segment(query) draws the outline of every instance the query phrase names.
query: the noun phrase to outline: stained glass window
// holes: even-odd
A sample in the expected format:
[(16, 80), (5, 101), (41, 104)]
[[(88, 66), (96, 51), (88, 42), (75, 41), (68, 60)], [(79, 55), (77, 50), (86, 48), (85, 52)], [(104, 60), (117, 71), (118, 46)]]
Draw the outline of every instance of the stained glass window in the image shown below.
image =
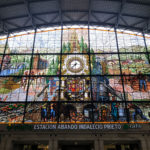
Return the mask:
[(7, 36), (0, 36), (0, 62), (1, 66), (0, 75), (0, 122), (2, 123), (15, 122), (13, 123), (28, 122), (32, 123), (39, 122), (47, 122), (60, 123), (69, 122), (73, 123), (94, 122), (149, 122), (150, 116), (150, 110), (149, 106), (150, 96), (150, 45), (150, 36), (146, 33), (144, 37), (141, 33), (124, 30), (115, 30), (112, 28), (79, 26), (68, 26), (48, 28), (41, 28), (34, 31), (28, 31), (10, 34), (7, 40)]

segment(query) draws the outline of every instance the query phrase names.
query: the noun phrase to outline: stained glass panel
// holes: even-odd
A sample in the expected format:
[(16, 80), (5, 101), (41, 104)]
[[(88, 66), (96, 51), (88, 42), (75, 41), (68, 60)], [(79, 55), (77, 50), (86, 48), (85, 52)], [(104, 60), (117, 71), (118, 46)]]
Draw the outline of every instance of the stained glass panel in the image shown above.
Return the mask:
[(89, 56), (87, 55), (79, 55), (75, 54), (73, 55), (62, 55), (61, 70), (61, 74), (64, 75), (88, 75), (90, 74), (89, 61)]
[(150, 70), (150, 66), (147, 56), (146, 52), (145, 54), (120, 54), (120, 61), (123, 74), (134, 74), (138, 75), (140, 71), (143, 74), (149, 74)]
[(0, 113), (1, 111), (0, 116), (0, 122), (3, 123), (22, 123), (24, 115), (24, 109), (25, 103), (0, 103)]
[(32, 75), (58, 75), (60, 71), (60, 56), (58, 55), (59, 56), (55, 55), (45, 55), (35, 54), (37, 55), (33, 55), (32, 69), (31, 72)]
[(94, 121), (97, 122), (126, 122), (127, 120), (126, 116), (125, 103), (122, 103), (116, 102), (116, 98), (114, 95), (111, 100), (111, 103), (94, 103), (94, 107), (93, 111), (94, 115)]
[(30, 64), (31, 60), (31, 56), (29, 55), (5, 55), (3, 58), (3, 62), (1, 71), (0, 75), (3, 76), (7, 76), (16, 75), (18, 76), (25, 75), (29, 74)]
[(98, 55), (93, 55), (89, 56), (91, 57), (91, 75), (120, 75), (120, 70), (119, 59), (117, 54), (96, 54)]
[(0, 65), (2, 66), (0, 71), (0, 102), (4, 102), (0, 104), (0, 122), (50, 122), (54, 123), (61, 122), (69, 123), (98, 122), (127, 122), (125, 121), (136, 122), (149, 121), (149, 114), (150, 86), (150, 61), (149, 54), (150, 36), (146, 33), (145, 38), (147, 46), (146, 50), (143, 35), (140, 33), (122, 30), (117, 30), (116, 35), (114, 29), (101, 27), (89, 27), (89, 32), (87, 26), (64, 26), (63, 29), (59, 27), (51, 28), (45, 28), (37, 29), (36, 34), (32, 31), (25, 31), (23, 32), (10, 34), (6, 48), (6, 53), (4, 53), (6, 40), (6, 36), (0, 36)]
[(129, 103), (127, 107), (128, 108), (129, 120), (131, 122), (146, 122), (150, 120), (150, 104), (148, 103), (141, 103), (143, 104), (139, 103)]
[(59, 28), (41, 28), (43, 29), (38, 29), (36, 35), (34, 50), (34, 53), (60, 53), (61, 51), (61, 29)]
[(48, 77), (40, 76), (41, 77), (37, 76), (39, 77), (31, 77), (29, 83), (28, 102), (29, 101), (35, 101), (33, 102), (40, 101), (57, 101), (59, 97), (59, 78), (57, 77), (50, 77), (46, 76)]
[[(6, 43), (7, 36), (6, 35), (4, 36), (0, 36), (0, 54), (3, 54), (4, 52), (5, 47)], [(0, 60), (0, 62), (1, 62), (1, 61)]]
[(26, 99), (27, 90), (27, 86), (25, 86), (25, 81), (27, 85), (27, 81), (28, 80), (24, 79), (28, 77), (7, 77), (3, 78), (5, 77), (2, 78), (1, 76), (0, 81), (0, 101), (5, 102), (10, 102), (25, 101)]
[(92, 108), (93, 110), (92, 105), (91, 103), (61, 103), (60, 106), (60, 119), (59, 117), (60, 122), (67, 122), (65, 123), (69, 122), (74, 123), (78, 122), (76, 123), (88, 122), (92, 122)]
[(145, 46), (143, 36), (141, 33), (133, 32), (130, 31), (129, 33), (129, 31), (117, 30), (118, 31), (117, 34), (118, 38), (119, 50), (121, 52), (134, 52), (132, 53), (141, 52), (145, 52)]
[(121, 77), (109, 76), (95, 76), (97, 77), (92, 77), (92, 96), (94, 101), (104, 102), (108, 102), (113, 98), (111, 97), (116, 96), (116, 100), (119, 101), (123, 101), (125, 100), (123, 94), (123, 86), (121, 82), (120, 81)]
[(117, 52), (116, 40), (114, 30), (115, 29), (107, 28), (100, 27), (96, 28), (98, 27), (92, 28), (91, 26), (89, 33), (90, 31), (90, 49), (91, 47), (90, 52), (93, 53), (102, 53)]
[(61, 80), (61, 87), (60, 100), (63, 101), (64, 101), (64, 100), (69, 102), (70, 101), (87, 101), (91, 100), (90, 89), (90, 77), (62, 77)]
[(75, 26), (77, 27), (66, 28), (68, 27), (64, 28), (63, 33), (62, 49), (62, 53), (88, 53), (88, 29), (84, 27), (84, 28), (79, 27), (81, 26)]
[(26, 31), (28, 32), (23, 32), (10, 34), (9, 39), (8, 37), (8, 42), (6, 52), (7, 54), (14, 53), (32, 53), (33, 42), (34, 38), (34, 31)]
[(26, 108), (25, 118), (25, 122), (55, 122), (55, 123), (57, 122), (58, 112), (57, 113), (58, 109), (57, 107), (58, 107), (57, 103), (48, 103), (44, 102), (46, 103), (28, 103), (27, 107)]

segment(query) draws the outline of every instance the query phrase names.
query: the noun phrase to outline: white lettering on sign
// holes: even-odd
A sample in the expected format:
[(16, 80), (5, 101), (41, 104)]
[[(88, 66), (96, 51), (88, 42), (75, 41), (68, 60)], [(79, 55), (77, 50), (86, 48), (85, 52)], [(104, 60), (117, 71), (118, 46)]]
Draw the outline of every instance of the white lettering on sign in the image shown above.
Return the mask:
[[(56, 129), (61, 130), (78, 130), (76, 129), (83, 130), (119, 130), (123, 129), (123, 125), (121, 124), (36, 124), (38, 125), (34, 125), (34, 130), (52, 130)], [(142, 128), (142, 126), (137, 124), (128, 124), (128, 127), (131, 129), (137, 129)]]
[(57, 129), (78, 129), (78, 126), (75, 124), (59, 124), (57, 127)]
[(39, 124), (41, 125), (38, 124), (36, 125), (34, 125), (34, 130), (46, 130), (53, 129), (57, 129), (57, 128), (56, 124), (48, 124), (50, 125), (44, 124)]

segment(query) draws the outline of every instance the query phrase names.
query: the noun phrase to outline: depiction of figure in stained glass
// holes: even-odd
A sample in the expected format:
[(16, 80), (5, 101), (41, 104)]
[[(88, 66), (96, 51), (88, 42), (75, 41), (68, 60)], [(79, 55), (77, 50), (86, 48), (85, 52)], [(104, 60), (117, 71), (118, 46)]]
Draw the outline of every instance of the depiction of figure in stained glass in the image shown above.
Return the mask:
[(111, 104), (111, 113), (113, 121), (117, 121), (118, 119), (118, 105), (119, 104), (115, 103), (115, 96), (113, 96), (112, 99), (113, 102)]
[(141, 91), (143, 89), (143, 85), (144, 87), (145, 92), (147, 89), (146, 80), (146, 76), (142, 75), (141, 70), (138, 75), (139, 81), (139, 90)]
[(130, 109), (133, 109), (134, 110), (131, 115), (132, 115), (132, 119), (134, 122), (137, 121), (137, 117), (138, 115), (144, 120), (148, 121), (149, 120), (143, 113), (139, 106), (136, 105), (131, 103), (131, 104), (128, 105), (129, 110)]
[(46, 122), (47, 120), (47, 111), (46, 104), (44, 104), (41, 108), (41, 121), (42, 121)]
[(54, 108), (54, 104), (51, 104), (50, 107), (50, 120), (53, 121), (54, 121), (56, 112), (55, 112)]
[(92, 88), (93, 96), (93, 100), (100, 101), (109, 101), (110, 99), (109, 93), (110, 95), (110, 93), (115, 96), (116, 96), (120, 99), (122, 100), (122, 93), (117, 91), (118, 90), (113, 88), (115, 87), (111, 87), (109, 80), (110, 82), (110, 80), (108, 76), (107, 75), (107, 66), (103, 64), (106, 64), (105, 60), (103, 60), (102, 56), (97, 57), (93, 56), (94, 60), (93, 58), (92, 63), (93, 68), (92, 69), (92, 73), (93, 75), (97, 75), (96, 77), (92, 77)]
[(109, 121), (110, 119), (110, 109), (106, 106), (108, 105), (102, 105), (100, 108), (100, 121)]
[(49, 84), (48, 82), (49, 86), (48, 89), (49, 87), (48, 98), (49, 101), (54, 100), (54, 97), (58, 96), (56, 95), (57, 93), (58, 88), (59, 90), (59, 80), (56, 76), (55, 78), (51, 77), (50, 79), (49, 77)]

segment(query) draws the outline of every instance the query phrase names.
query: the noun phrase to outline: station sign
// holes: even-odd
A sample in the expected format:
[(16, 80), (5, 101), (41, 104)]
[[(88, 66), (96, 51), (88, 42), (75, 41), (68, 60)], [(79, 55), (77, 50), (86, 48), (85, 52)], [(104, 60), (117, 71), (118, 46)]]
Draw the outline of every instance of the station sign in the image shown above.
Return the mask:
[(9, 124), (7, 127), (8, 131), (13, 130), (31, 130), (35, 131), (40, 130), (118, 130), (135, 129), (140, 129), (142, 128), (142, 124)]

